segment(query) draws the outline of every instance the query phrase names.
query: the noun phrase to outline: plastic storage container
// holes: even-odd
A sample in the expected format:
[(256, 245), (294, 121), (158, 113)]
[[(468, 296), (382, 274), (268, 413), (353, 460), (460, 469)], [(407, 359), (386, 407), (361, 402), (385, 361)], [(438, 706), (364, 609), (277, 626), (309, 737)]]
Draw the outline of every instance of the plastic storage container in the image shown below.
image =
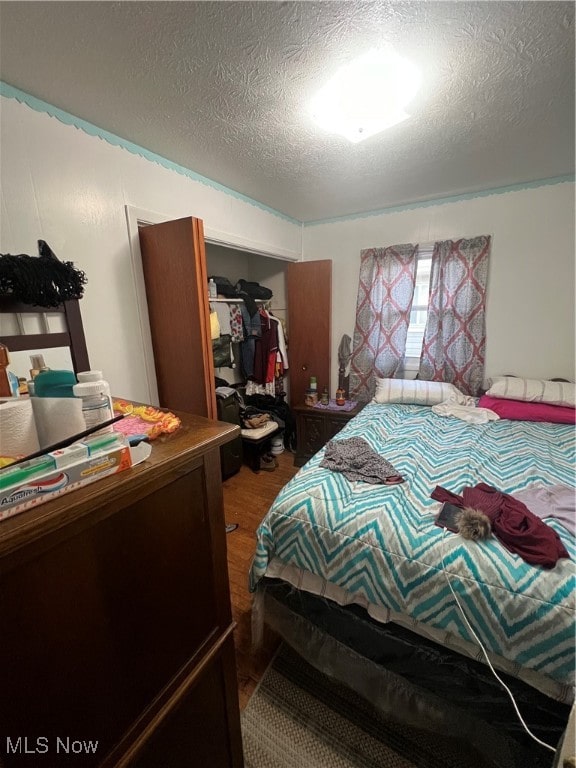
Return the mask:
[(100, 382), (103, 386), (103, 390), (109, 400), (111, 412), (113, 416), (113, 402), (109, 383), (103, 379), (102, 371), (96, 370), (91, 370), (77, 373), (77, 379), (79, 383), (92, 382)]
[[(82, 410), (87, 430), (113, 418), (113, 414), (109, 397), (105, 391), (104, 382), (100, 380), (95, 382), (90, 381), (78, 383), (73, 388), (74, 396), (82, 399)], [(110, 432), (114, 430), (111, 425), (102, 429), (105, 432)]]

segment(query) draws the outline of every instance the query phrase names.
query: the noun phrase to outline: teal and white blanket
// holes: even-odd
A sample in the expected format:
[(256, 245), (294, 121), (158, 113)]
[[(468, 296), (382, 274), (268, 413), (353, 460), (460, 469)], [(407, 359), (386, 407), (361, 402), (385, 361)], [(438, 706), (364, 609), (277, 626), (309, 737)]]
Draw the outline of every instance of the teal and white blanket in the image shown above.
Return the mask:
[(393, 621), (475, 658), (483, 658), (457, 607), (446, 577), (458, 596), (466, 614), (496, 666), (519, 677), (555, 698), (570, 702), (574, 696), (575, 640), (576, 544), (572, 535), (553, 518), (545, 521), (558, 532), (570, 555), (549, 571), (530, 565), (504, 548), (495, 538), (475, 544), (433, 525), (441, 505), (429, 497), (437, 484), (457, 493), (482, 481), (510, 494), (534, 483), (575, 485), (575, 435), (574, 426), (502, 420), (477, 425), (435, 415), (429, 407), (370, 404), (333, 439), (361, 436), (405, 478), (404, 484), (387, 486), (347, 481), (342, 474), (319, 467), (324, 450), (315, 455), (282, 490), (257, 531), (257, 546), (249, 580), (254, 591), (263, 575), (283, 578), (300, 588), (335, 599), (342, 604), (354, 602), (364, 606), (377, 620)]

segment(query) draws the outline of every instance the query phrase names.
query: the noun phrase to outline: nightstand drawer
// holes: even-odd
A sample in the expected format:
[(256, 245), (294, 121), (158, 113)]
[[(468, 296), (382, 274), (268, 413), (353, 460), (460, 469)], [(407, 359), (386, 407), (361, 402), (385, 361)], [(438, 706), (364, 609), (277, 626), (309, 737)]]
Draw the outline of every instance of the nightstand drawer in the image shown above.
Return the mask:
[(349, 422), (351, 417), (347, 417), (342, 414), (327, 414), (325, 421), (325, 435), (326, 439), (325, 442), (327, 442), (335, 435)]
[(303, 455), (310, 457), (323, 447), (325, 443), (325, 422), (322, 415), (304, 413), (297, 416), (297, 451)]
[(324, 447), (327, 442), (333, 437), (362, 409), (363, 405), (359, 404), (353, 410), (347, 411), (323, 410), (303, 405), (294, 407), (297, 425), (297, 448), (294, 462), (295, 466), (301, 466), (320, 450)]

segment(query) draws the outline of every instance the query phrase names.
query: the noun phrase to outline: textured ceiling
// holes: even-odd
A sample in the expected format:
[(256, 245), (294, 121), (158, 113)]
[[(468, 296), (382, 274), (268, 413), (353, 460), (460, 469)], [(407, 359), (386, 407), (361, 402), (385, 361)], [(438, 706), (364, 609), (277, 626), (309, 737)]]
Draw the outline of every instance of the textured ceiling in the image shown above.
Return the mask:
[[(513, 2), (0, 2), (0, 78), (9, 84), (299, 220), (310, 221), (569, 174), (574, 171), (574, 4), (561, 2)], [(306, 112), (309, 99), (337, 68), (367, 49), (388, 42), (422, 69), (424, 85), (408, 109), (410, 119), (357, 145), (317, 129)]]

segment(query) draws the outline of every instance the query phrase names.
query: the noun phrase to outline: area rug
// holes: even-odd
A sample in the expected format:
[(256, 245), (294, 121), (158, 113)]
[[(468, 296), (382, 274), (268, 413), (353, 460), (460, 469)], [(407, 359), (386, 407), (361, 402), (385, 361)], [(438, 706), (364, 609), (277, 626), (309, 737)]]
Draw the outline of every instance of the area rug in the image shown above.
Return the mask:
[(282, 645), (269, 667), (242, 715), (245, 768), (487, 768), (492, 765), (466, 743), (446, 736), (412, 728), (397, 722), (377, 711), (364, 699), (345, 686), (319, 673), (286, 645)]

